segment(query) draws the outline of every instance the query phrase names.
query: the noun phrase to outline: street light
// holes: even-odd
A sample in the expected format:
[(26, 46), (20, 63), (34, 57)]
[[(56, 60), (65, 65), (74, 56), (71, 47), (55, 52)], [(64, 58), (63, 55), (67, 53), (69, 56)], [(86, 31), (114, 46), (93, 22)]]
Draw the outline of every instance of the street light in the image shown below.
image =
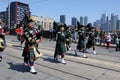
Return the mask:
[(10, 0), (8, 0), (8, 26), (10, 29)]

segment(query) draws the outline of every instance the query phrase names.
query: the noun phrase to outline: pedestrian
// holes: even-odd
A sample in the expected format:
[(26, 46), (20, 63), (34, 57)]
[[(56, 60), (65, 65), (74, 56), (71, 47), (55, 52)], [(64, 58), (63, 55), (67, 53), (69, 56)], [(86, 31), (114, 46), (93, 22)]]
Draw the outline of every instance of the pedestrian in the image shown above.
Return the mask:
[(107, 49), (111, 48), (110, 47), (111, 40), (111, 36), (110, 33), (108, 33), (105, 40), (107, 45)]
[(86, 53), (85, 55), (86, 43), (86, 35), (85, 30), (83, 25), (80, 26), (81, 28), (78, 32), (79, 39), (78, 42), (75, 52), (75, 56), (77, 56), (77, 52), (80, 51), (82, 51), (82, 54), (83, 58), (87, 58)]
[(88, 37), (89, 35), (88, 41), (86, 45), (86, 50), (92, 47), (93, 49), (93, 54), (97, 55), (95, 54), (97, 54), (95, 48), (95, 41), (96, 43), (95, 38), (95, 31), (94, 27), (91, 27), (89, 32), (88, 33)]
[(119, 42), (120, 40), (117, 34), (116, 35), (115, 41), (116, 47), (116, 51), (119, 51)]
[(55, 61), (58, 61), (59, 54), (61, 57), (61, 62), (62, 64), (66, 64), (65, 60), (64, 59), (66, 50), (67, 52), (66, 45), (66, 38), (65, 31), (64, 24), (62, 24), (59, 26), (60, 30), (57, 34), (57, 38), (55, 51), (54, 58)]
[(72, 49), (70, 44), (72, 43), (72, 35), (70, 29), (70, 27), (67, 27), (66, 32), (65, 30), (66, 34), (66, 47), (68, 51), (71, 51)]
[(21, 24), (17, 24), (17, 27), (15, 31), (17, 35), (17, 39), (20, 41), (21, 41), (22, 29), (22, 25)]
[(120, 50), (120, 31), (118, 32), (119, 44), (119, 52)]
[(28, 27), (26, 27), (26, 29), (24, 31), (25, 42), (25, 46), (23, 51), (23, 55), (22, 55), (24, 58), (24, 64), (29, 66), (31, 74), (32, 73), (33, 74), (37, 74), (37, 72), (34, 67), (34, 62), (42, 55), (38, 50), (37, 46), (40, 42), (41, 40), (41, 36), (42, 36), (40, 32), (34, 27), (33, 22), (32, 20), (29, 20), (27, 21)]
[(103, 42), (105, 46), (105, 32), (103, 28), (100, 32), (100, 44), (101, 46)]
[(5, 25), (3, 23), (1, 17), (0, 19), (0, 63), (2, 60), (2, 53), (5, 49), (6, 46), (5, 35), (8, 35), (9, 33), (9, 29), (6, 29), (9, 27), (5, 27)]
[(49, 41), (53, 40), (54, 36), (53, 33), (54, 35), (54, 29), (52, 27), (49, 31), (50, 40)]

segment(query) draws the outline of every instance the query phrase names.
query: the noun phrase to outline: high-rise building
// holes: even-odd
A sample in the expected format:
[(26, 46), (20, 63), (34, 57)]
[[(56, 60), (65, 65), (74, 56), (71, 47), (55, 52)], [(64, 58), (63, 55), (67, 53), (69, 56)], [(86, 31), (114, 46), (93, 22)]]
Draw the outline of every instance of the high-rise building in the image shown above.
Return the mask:
[(104, 12), (101, 16), (101, 28), (105, 30), (106, 32), (106, 14)]
[(117, 23), (117, 31), (120, 31), (120, 20), (118, 20)]
[(81, 16), (80, 19), (80, 24), (83, 25), (84, 25), (84, 17)]
[(66, 23), (66, 19), (65, 15), (60, 15), (60, 23)]
[(102, 14), (101, 19), (101, 24), (107, 23), (106, 22), (106, 14)]
[(88, 23), (88, 17), (86, 15), (84, 18), (84, 25), (85, 27)]
[(0, 18), (2, 19), (3, 23), (7, 23), (8, 21), (7, 20), (8, 16), (7, 15), (7, 11), (3, 11), (1, 12), (0, 13)]
[[(30, 9), (28, 4), (23, 3), (16, 1), (15, 2), (11, 2), (10, 7), (10, 22), (12, 27), (14, 24), (19, 24), (20, 22), (23, 18), (26, 13), (29, 17), (30, 15)], [(7, 10), (7, 12), (8, 12), (8, 11)]]
[(107, 15), (106, 19), (105, 30), (106, 31), (110, 31), (110, 27), (109, 18)]
[(77, 24), (77, 18), (76, 17), (72, 17), (72, 21), (71, 22), (73, 26), (76, 26)]
[(100, 25), (100, 20), (96, 20), (93, 24), (93, 26), (99, 29), (100, 29), (101, 23)]
[(112, 32), (115, 32), (117, 30), (117, 26), (118, 16), (119, 15), (111, 14), (111, 22), (110, 20), (111, 24), (110, 23), (111, 26), (110, 27)]

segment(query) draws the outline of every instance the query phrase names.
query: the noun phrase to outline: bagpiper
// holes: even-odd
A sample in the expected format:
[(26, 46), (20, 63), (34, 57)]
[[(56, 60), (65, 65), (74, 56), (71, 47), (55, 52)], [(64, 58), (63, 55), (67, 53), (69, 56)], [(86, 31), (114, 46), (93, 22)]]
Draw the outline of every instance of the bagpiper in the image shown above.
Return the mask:
[(83, 25), (77, 25), (81, 27), (78, 29), (78, 36), (79, 38), (77, 46), (75, 52), (75, 56), (79, 55), (76, 53), (82, 51), (82, 55), (84, 58), (88, 58), (87, 57), (85, 53), (86, 45), (86, 33)]
[(54, 59), (56, 61), (58, 61), (58, 56), (61, 55), (61, 63), (66, 64), (65, 59), (64, 61), (65, 52), (67, 51), (66, 46), (66, 37), (65, 33), (64, 24), (62, 24), (59, 26), (60, 30), (57, 34), (56, 46), (55, 50)]
[(6, 47), (5, 34), (6, 36), (9, 32), (9, 30), (7, 26), (6, 28), (2, 21), (0, 17), (0, 63), (2, 60), (2, 53)]
[(72, 43), (72, 37), (70, 29), (71, 28), (67, 26), (66, 29), (66, 47), (68, 51), (71, 51), (72, 49), (70, 44)]
[(37, 47), (37, 45), (40, 43), (41, 39), (41, 35), (42, 37), (41, 32), (38, 32), (40, 31), (36, 29), (33, 24), (33, 20), (28, 20), (27, 23), (28, 25), (24, 31), (25, 42), (25, 46), (23, 51), (23, 55), (22, 55), (24, 58), (24, 63), (25, 65), (29, 65), (30, 71), (32, 74), (37, 74), (37, 72), (34, 67), (34, 62), (43, 54), (41, 53), (40, 53)]
[(86, 45), (86, 49), (88, 49), (92, 47), (93, 49), (93, 54), (97, 54), (95, 50), (95, 46), (96, 42), (95, 40), (96, 40), (95, 28), (93, 27), (91, 27), (89, 32), (88, 33), (88, 41)]

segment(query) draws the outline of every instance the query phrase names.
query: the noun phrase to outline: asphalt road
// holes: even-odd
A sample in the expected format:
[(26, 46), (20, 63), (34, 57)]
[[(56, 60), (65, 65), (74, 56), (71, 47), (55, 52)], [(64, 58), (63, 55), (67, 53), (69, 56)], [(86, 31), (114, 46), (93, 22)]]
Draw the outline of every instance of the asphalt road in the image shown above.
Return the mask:
[(39, 48), (40, 50), (43, 54), (43, 56), (36, 61), (35, 66), (38, 72), (37, 76), (30, 73), (29, 72), (28, 67), (24, 66), (23, 63), (22, 52), (23, 48), (20, 47), (20, 42), (18, 42), (15, 36), (8, 36), (6, 37), (7, 43), (7, 47), (5, 51), (3, 53), (3, 60), (0, 64), (1, 68), (0, 66), (0, 80), (120, 80), (120, 52), (116, 52), (115, 49), (116, 48), (111, 48), (108, 50), (104, 47), (97, 46), (96, 49), (97, 55), (92, 54), (92, 49), (88, 50), (88, 52), (90, 52), (85, 54), (89, 57), (87, 58), (82, 58), (80, 52), (78, 57), (74, 56), (74, 51), (76, 47), (76, 44), (72, 44), (72, 47), (73, 51), (68, 51), (66, 54), (65, 59), (67, 63), (68, 64), (64, 65), (60, 63), (55, 63), (53, 59), (53, 56), (55, 47), (55, 43), (54, 41), (50, 41), (47, 39), (43, 39), (39, 45)]

